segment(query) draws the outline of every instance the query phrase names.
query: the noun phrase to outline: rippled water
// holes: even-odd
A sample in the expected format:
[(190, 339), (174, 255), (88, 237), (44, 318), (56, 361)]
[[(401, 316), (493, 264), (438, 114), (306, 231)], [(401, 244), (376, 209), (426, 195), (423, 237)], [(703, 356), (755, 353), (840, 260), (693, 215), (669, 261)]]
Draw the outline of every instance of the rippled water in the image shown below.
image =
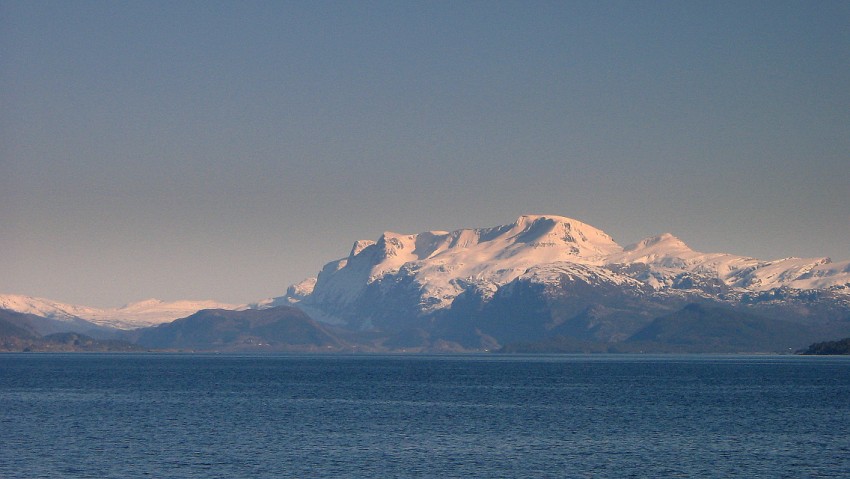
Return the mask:
[(700, 356), (264, 356), (0, 354), (0, 478), (64, 477), (77, 478), (455, 477), (844, 477), (850, 474), (850, 358)]

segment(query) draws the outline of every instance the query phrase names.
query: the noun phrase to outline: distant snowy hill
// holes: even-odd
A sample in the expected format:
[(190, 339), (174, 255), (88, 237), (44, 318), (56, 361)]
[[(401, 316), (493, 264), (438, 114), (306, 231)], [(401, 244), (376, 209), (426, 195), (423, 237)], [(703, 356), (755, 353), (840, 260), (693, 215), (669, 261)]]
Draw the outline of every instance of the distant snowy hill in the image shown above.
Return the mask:
[(168, 302), (152, 299), (131, 303), (120, 308), (102, 309), (61, 303), (47, 299), (19, 295), (3, 294), (0, 298), (0, 308), (60, 321), (71, 322), (78, 319), (82, 319), (100, 326), (122, 329), (131, 329), (156, 325), (188, 316), (202, 309), (239, 309), (240, 306), (211, 301), (182, 301)]

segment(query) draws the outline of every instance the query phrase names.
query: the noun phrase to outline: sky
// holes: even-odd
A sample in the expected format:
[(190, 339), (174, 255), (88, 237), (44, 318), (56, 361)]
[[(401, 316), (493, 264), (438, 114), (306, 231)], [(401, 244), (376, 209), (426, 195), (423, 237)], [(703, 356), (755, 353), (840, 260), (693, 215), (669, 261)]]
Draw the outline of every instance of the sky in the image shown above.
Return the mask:
[(604, 230), (623, 246), (670, 231), (698, 251), (731, 253), (764, 259), (828, 256), (837, 261), (850, 257), (850, 1), (442, 1), (165, 2), (0, 0), (0, 291), (99, 307), (113, 307), (144, 299), (210, 299), (239, 304), (284, 294), (288, 285), (316, 274), (326, 262), (347, 256), (355, 239), (376, 239), (385, 231), (405, 233), (503, 225), (526, 213), (569, 216)]

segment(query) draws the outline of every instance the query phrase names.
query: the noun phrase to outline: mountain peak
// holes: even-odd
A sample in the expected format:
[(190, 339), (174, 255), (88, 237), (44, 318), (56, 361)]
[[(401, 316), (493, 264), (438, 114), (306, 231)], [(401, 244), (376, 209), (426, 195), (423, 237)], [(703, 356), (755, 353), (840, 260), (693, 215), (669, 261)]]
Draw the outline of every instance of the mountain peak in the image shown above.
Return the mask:
[(526, 222), (533, 222), (541, 220), (549, 220), (557, 222), (568, 223), (576, 223), (585, 224), (575, 219), (560, 215), (542, 214), (523, 214), (518, 217), (517, 223)]
[(625, 247), (624, 252), (644, 251), (650, 249), (662, 249), (668, 252), (673, 251), (681, 252), (685, 251), (689, 252), (693, 251), (686, 243), (677, 237), (670, 233), (662, 233), (662, 234), (646, 238), (636, 243)]
[(609, 264), (630, 264), (634, 263), (653, 264), (660, 267), (682, 269), (690, 269), (691, 265), (701, 264), (721, 256), (725, 257), (729, 255), (704, 254), (694, 251), (684, 241), (669, 233), (664, 233), (659, 235), (649, 237), (628, 246), (623, 249), (622, 253), (613, 255), (606, 259)]
[(515, 231), (511, 231), (513, 239), (518, 243), (534, 244), (538, 246), (559, 246), (568, 245), (575, 254), (583, 256), (594, 255), (602, 256), (618, 252), (622, 249), (612, 238), (601, 230), (575, 219), (556, 215), (522, 215), (513, 225)]
[(521, 215), (513, 224), (515, 227), (524, 229), (535, 228), (539, 229), (560, 227), (569, 230), (594, 230), (603, 233), (594, 227), (578, 220), (564, 216), (554, 215), (535, 215), (529, 214), (527, 215)]
[(129, 303), (119, 308), (123, 310), (133, 310), (146, 309), (163, 305), (164, 301), (154, 298), (147, 299)]

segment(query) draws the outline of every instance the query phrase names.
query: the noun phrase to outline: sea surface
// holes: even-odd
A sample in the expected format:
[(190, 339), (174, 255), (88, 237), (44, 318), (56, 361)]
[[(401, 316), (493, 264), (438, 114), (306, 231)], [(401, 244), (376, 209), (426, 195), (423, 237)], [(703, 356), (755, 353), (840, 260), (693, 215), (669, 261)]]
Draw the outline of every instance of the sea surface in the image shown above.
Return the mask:
[(624, 356), (620, 355), (536, 356), (380, 356), (97, 354), (1, 354), (0, 359), (0, 478), (304, 478), (479, 477), (484, 478), (761, 477), (765, 478), (850, 477), (850, 357), (747, 356)]

